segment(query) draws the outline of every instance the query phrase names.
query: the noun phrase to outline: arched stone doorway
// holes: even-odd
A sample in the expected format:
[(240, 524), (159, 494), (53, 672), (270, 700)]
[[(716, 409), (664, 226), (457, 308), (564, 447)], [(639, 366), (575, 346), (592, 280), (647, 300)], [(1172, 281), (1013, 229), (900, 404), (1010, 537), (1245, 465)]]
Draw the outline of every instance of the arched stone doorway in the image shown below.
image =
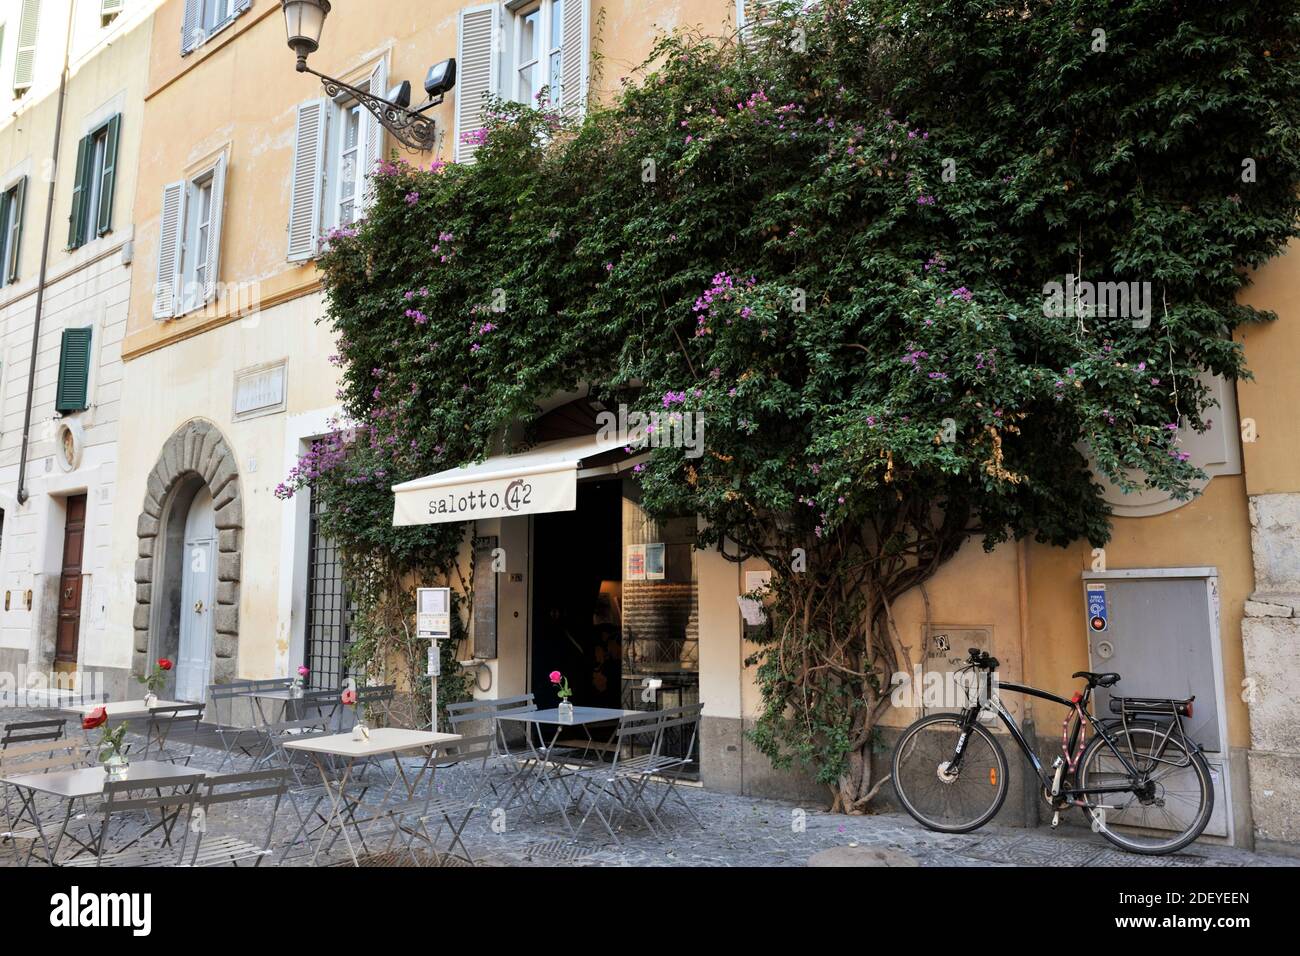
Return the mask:
[(138, 549), (135, 576), (137, 590), (134, 617), (133, 673), (145, 673), (157, 657), (166, 656), (185, 666), (171, 672), (165, 694), (176, 694), (179, 689), (196, 700), (195, 689), (208, 682), (225, 683), (236, 678), (238, 657), (240, 580), (243, 517), (237, 462), (220, 431), (210, 422), (194, 420), (181, 427), (168, 439), (150, 475), (137, 529)]

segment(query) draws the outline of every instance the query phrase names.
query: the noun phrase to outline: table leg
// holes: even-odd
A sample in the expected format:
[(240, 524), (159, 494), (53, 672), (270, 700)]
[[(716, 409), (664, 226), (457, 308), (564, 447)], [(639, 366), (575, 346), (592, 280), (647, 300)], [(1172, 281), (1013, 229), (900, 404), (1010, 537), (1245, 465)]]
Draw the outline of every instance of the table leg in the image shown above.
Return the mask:
[[(338, 782), (337, 794), (331, 785), (324, 765), (319, 754), (313, 753), (313, 758), (317, 764), (331, 809), (330, 816), (331, 821), (335, 821), (341, 831), (355, 867), (360, 867), (359, 859), (347, 830), (347, 823), (344, 819), (342, 809), (346, 802), (346, 789), (356, 759), (349, 759), (342, 776)], [(312, 858), (312, 865), (314, 866), (324, 842), (323, 838), (318, 844)]]

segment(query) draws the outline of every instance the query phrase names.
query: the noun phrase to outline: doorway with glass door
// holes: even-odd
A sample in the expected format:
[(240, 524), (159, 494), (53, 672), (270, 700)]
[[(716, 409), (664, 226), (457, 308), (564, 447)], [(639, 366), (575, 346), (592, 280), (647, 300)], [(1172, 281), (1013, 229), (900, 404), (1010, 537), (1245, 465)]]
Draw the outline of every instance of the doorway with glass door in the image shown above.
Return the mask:
[(211, 679), (214, 635), (212, 607), (215, 600), (215, 562), (216, 540), (215, 518), (211, 495), (205, 486), (197, 492), (187, 514), (184, 527), (178, 650), (175, 665), (175, 694), (179, 701), (203, 701)]

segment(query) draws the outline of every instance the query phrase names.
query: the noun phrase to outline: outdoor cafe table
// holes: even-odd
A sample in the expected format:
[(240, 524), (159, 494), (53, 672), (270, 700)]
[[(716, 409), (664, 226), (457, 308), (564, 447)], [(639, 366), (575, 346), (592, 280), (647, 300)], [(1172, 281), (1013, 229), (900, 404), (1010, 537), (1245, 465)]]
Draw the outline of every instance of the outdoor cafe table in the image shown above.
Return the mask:
[[(571, 719), (562, 719), (558, 708), (529, 711), (506, 711), (497, 715), (497, 720), (522, 722), (529, 726), (525, 739), (533, 761), (521, 763), (515, 779), (514, 787), (536, 811), (539, 801), (533, 799), (531, 793), (532, 786), (539, 785), (544, 797), (554, 797), (570, 835), (574, 835), (574, 829), (569, 817), (568, 806), (573, 800), (573, 795), (563, 781), (564, 771), (563, 761), (551, 768), (551, 757), (561, 734), (566, 728), (581, 727), (590, 747), (597, 744), (589, 729), (592, 725), (617, 721), (626, 716), (640, 716), (641, 711), (607, 708), (574, 706)], [(611, 741), (617, 730), (617, 724), (609, 736)], [(533, 730), (536, 731), (537, 746), (533, 744)]]
[[(347, 789), (356, 762), (391, 755), (396, 760), (398, 772), (376, 812), (375, 820), (379, 818), (385, 805), (390, 801), (399, 777), (404, 785), (408, 799), (413, 799), (417, 788), (429, 765), (427, 760), (413, 780), (408, 778), (399, 758), (400, 754), (432, 748), (461, 739), (461, 735), (399, 728), (374, 728), (369, 731), (369, 739), (358, 741), (353, 739), (351, 732), (315, 737), (282, 743), (285, 749), (302, 751), (312, 757), (320, 774), (330, 806), (330, 816), (325, 828), (336, 827), (342, 832), (354, 865), (359, 866), (360, 862), (348, 832), (344, 814), (351, 816), (357, 802), (348, 798)], [(333, 783), (325, 761), (326, 757), (339, 757), (345, 761), (343, 772)], [(323, 838), (318, 842), (312, 857), (313, 866), (324, 842)]]
[[(37, 836), (45, 851), (48, 864), (54, 865), (62, 842), (69, 828), (77, 802), (98, 797), (102, 794), (107, 777), (105, 768), (99, 766), (68, 771), (14, 775), (0, 781), (17, 789), (22, 804), (12, 825), (16, 831), (25, 814), (34, 826)], [(195, 782), (206, 775), (203, 770), (165, 762), (143, 760), (131, 762), (121, 780), (175, 781), (177, 786)], [(67, 805), (52, 846), (37, 808), (36, 800), (39, 793), (51, 796)], [(82, 848), (74, 856), (84, 851), (93, 851), (93, 844), (68, 836)], [(36, 849), (37, 841), (33, 839), (23, 866), (29, 865)], [(166, 824), (164, 820), (149, 829)]]
[(187, 706), (186, 702), (158, 700), (150, 708), (143, 699), (104, 703), (95, 703), (62, 707), (61, 712), (74, 714), (84, 718), (97, 708), (104, 707), (110, 721), (128, 721), (149, 717), (151, 709)]
[[(142, 699), (115, 702), (75, 705), (61, 708), (61, 712), (70, 713), (83, 718), (99, 707), (105, 707), (109, 723), (125, 723), (129, 725), (131, 721), (149, 717), (152, 709), (187, 706), (186, 702), (158, 700), (151, 707)], [(88, 740), (91, 731), (85, 731)], [(146, 753), (149, 748), (146, 743)]]

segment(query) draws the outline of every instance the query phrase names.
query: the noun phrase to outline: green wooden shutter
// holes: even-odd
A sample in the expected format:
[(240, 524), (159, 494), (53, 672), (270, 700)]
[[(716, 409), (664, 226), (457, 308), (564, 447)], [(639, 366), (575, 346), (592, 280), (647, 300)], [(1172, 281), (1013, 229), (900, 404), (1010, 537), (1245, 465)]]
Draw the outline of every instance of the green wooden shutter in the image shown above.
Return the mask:
[(56, 400), (56, 410), (60, 412), (82, 411), (88, 407), (88, 384), (92, 327), (63, 329)]
[(7, 261), (3, 264), (7, 284), (18, 280), (25, 205), (25, 195), (27, 176), (22, 176), (10, 192), (12, 196), (10, 216), (2, 220), (8, 224), (8, 248)]
[[(13, 251), (9, 244), (9, 238), (11, 231), (9, 227), (11, 210), (13, 205), (13, 190), (9, 190), (0, 195), (0, 229), (4, 229), (4, 235), (0, 237), (0, 249), (3, 249), (5, 263), (12, 257)], [(0, 286), (6, 285), (13, 280), (9, 278), (9, 270), (5, 267), (0, 274)]]
[(69, 220), (69, 232), (68, 247), (73, 250), (84, 243), (84, 231), (83, 224), (84, 216), (83, 205), (87, 190), (87, 183), (93, 150), (93, 135), (81, 138), (78, 148), (71, 212)]
[(111, 231), (116, 164), (121, 117), (119, 113), (108, 122), (105, 136), (104, 159), (99, 202), (96, 235), (102, 236)]

